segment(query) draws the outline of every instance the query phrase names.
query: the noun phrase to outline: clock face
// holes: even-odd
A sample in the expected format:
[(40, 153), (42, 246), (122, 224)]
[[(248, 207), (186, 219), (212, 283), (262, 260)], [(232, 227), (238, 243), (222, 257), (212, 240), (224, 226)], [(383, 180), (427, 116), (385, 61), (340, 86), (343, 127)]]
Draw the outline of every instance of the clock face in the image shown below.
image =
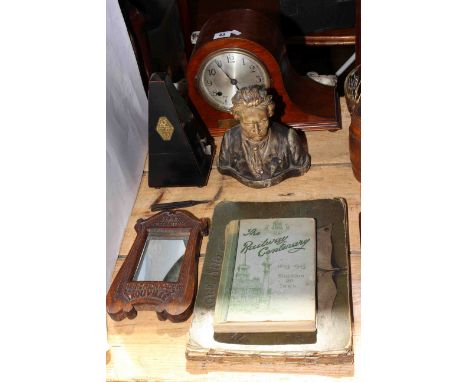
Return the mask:
[(232, 106), (231, 98), (233, 97), (237, 90), (243, 87), (256, 84), (265, 86), (267, 89), (270, 85), (270, 79), (268, 73), (262, 63), (254, 56), (246, 51), (238, 49), (227, 49), (220, 50), (210, 55), (202, 64), (198, 73), (198, 87), (205, 100), (218, 110), (228, 111)]

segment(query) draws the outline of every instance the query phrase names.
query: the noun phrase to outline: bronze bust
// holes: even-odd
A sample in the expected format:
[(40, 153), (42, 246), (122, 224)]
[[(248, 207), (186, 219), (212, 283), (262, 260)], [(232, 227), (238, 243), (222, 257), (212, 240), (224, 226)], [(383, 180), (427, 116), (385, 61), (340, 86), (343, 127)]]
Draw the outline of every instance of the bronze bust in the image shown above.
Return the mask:
[(303, 175), (310, 168), (311, 158), (295, 130), (275, 122), (270, 122), (269, 118), (273, 115), (275, 106), (270, 95), (267, 95), (266, 88), (256, 85), (239, 89), (232, 99), (231, 113), (239, 124), (226, 131), (222, 141), (219, 158), (218, 169), (222, 174), (231, 176), (247, 186), (258, 188), (270, 187), (290, 177)]

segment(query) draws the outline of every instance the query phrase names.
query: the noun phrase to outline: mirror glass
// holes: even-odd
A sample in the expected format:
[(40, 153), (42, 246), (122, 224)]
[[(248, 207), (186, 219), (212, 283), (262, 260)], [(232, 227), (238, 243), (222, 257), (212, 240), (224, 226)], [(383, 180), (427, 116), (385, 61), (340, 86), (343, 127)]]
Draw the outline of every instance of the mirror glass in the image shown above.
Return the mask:
[(184, 233), (172, 236), (162, 236), (148, 235), (141, 258), (133, 279), (135, 281), (160, 281), (177, 282), (189, 235), (189, 231)]

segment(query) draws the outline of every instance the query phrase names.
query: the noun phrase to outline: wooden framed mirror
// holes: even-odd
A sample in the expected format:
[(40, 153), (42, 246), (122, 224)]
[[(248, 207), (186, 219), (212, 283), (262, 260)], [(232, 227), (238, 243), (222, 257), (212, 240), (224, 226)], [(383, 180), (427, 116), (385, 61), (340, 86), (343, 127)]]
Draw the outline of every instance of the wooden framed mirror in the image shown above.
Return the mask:
[(145, 220), (141, 219), (137, 221), (135, 228), (137, 236), (121, 268), (112, 283), (106, 297), (107, 312), (112, 319), (118, 321), (128, 318), (132, 319), (136, 317), (138, 310), (155, 310), (160, 319), (168, 319), (175, 322), (183, 321), (190, 316), (192, 309), (197, 287), (198, 259), (201, 243), (201, 237), (208, 235), (208, 218), (199, 219), (187, 211), (178, 210), (161, 212)]

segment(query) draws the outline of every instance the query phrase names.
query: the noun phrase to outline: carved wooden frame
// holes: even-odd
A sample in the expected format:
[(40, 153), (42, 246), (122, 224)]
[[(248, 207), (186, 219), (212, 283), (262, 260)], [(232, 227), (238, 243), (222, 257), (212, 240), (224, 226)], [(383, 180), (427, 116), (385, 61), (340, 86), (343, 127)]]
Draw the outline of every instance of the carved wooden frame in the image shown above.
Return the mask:
[[(137, 310), (156, 310), (159, 319), (179, 322), (188, 318), (192, 312), (194, 299), (196, 294), (198, 275), (198, 259), (201, 243), (201, 237), (208, 235), (208, 218), (199, 219), (187, 211), (178, 210), (161, 212), (147, 219), (139, 219), (134, 227), (137, 232), (137, 236), (124, 262), (112, 283), (106, 298), (107, 312), (113, 320), (119, 321), (125, 318), (134, 319), (137, 314)], [(159, 281), (134, 281), (134, 276), (141, 258), (148, 234), (156, 228), (161, 237), (172, 234), (175, 229), (186, 229), (190, 231), (177, 282)]]

